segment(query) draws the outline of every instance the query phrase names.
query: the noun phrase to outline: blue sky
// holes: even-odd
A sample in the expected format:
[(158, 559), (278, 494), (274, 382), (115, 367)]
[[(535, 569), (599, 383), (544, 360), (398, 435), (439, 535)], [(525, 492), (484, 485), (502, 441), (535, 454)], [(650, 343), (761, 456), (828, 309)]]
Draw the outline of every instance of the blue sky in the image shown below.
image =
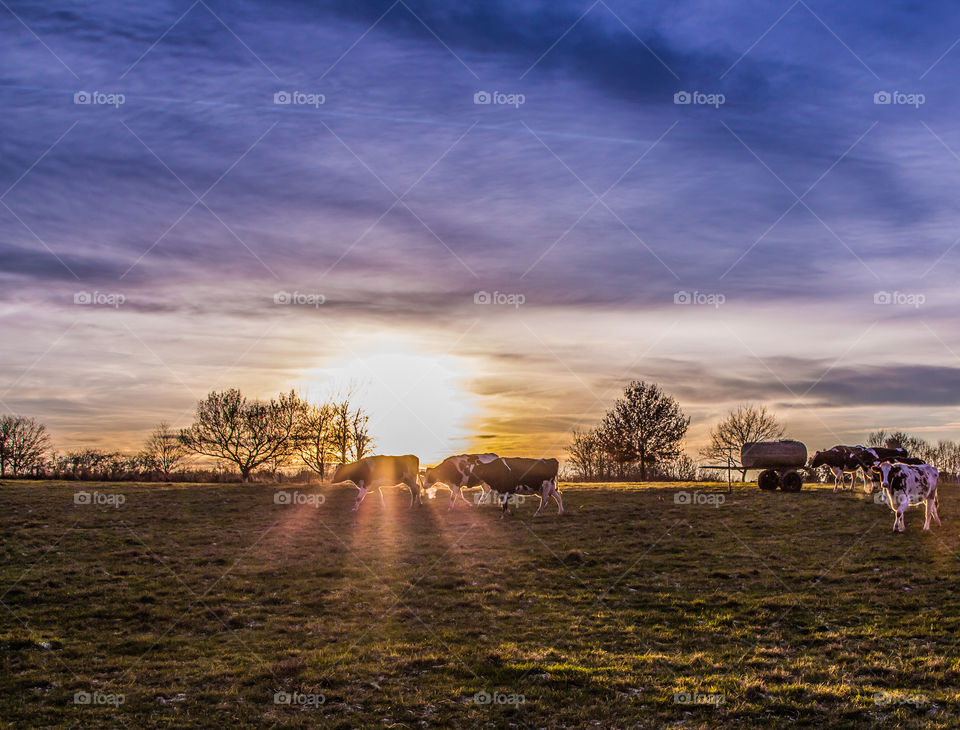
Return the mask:
[[(875, 427), (904, 428), (935, 438), (955, 436), (960, 399), (955, 274), (960, 255), (955, 189), (960, 179), (958, 103), (951, 84), (960, 63), (960, 16), (947, 3), (702, 2), (436, 3), (414, 2), (228, 3), (183, 1), (132, 7), (124, 3), (12, 3), (0, 8), (0, 340), (0, 408), (44, 419), (60, 446), (134, 444), (161, 417), (183, 426), (196, 399), (212, 389), (236, 384), (259, 396), (291, 387), (318, 393), (334, 373), (374, 390), (383, 372), (346, 372), (375, 353), (401, 355), (400, 367), (449, 386), (431, 391), (412, 374), (380, 390), (378, 407), (396, 397), (381, 446), (435, 457), (468, 447), (559, 454), (569, 428), (593, 423), (629, 378), (658, 380), (692, 415), (691, 450), (725, 409), (742, 400), (769, 404), (812, 448), (862, 440)], [(513, 295), (512, 303), (475, 303), (477, 291)], [(442, 398), (462, 400), (444, 421)], [(304, 295), (276, 305), (280, 292)]]

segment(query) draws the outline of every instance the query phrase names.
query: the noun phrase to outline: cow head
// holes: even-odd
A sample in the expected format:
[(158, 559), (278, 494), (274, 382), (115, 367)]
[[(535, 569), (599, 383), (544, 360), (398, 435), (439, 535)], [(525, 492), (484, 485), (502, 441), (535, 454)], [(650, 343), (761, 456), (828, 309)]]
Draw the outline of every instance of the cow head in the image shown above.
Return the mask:
[(888, 461), (884, 461), (873, 466), (871, 471), (875, 479), (879, 478), (882, 489), (889, 489), (890, 485), (890, 480), (891, 474), (897, 466)]
[(811, 459), (809, 465), (812, 468), (816, 468), (822, 466), (826, 464), (826, 452), (818, 451), (814, 455)]

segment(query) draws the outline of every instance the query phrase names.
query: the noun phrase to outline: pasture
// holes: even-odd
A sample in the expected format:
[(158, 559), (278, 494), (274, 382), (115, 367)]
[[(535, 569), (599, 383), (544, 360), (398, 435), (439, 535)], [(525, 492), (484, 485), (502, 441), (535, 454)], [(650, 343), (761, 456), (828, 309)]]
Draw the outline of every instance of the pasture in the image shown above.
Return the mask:
[[(406, 490), (386, 490), (387, 508), (372, 494), (355, 515), (349, 509), (357, 492), (349, 486), (301, 489), (293, 504), (275, 504), (275, 485), (90, 484), (7, 481), (0, 486), (0, 639), (3, 661), (0, 726), (7, 727), (496, 727), (955, 727), (960, 725), (960, 595), (956, 591), (960, 502), (955, 484), (940, 488), (942, 527), (922, 533), (922, 508), (908, 512), (906, 535), (891, 535), (892, 513), (863, 492), (831, 494), (831, 488), (806, 486), (800, 494), (764, 493), (754, 487), (693, 484), (561, 485), (568, 514), (558, 518), (554, 504), (534, 522), (535, 497), (506, 520), (491, 506), (447, 512), (447, 490), (421, 508), (408, 511)], [(97, 492), (89, 504), (74, 504), (75, 491)]]

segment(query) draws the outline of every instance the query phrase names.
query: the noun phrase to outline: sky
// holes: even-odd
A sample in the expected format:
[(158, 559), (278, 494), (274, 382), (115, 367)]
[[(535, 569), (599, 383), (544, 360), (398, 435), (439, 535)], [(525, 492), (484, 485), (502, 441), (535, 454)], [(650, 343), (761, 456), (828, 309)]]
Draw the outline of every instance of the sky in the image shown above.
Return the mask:
[(197, 401), (212, 390), (235, 387), (254, 398), (294, 389), (314, 399), (352, 387), (372, 412), (380, 452), (417, 454), (427, 463), (464, 450), (561, 457), (571, 429), (593, 426), (631, 379), (655, 381), (676, 398), (692, 420), (686, 448), (694, 454), (715, 422), (739, 402), (767, 404), (809, 449), (862, 441), (875, 428), (907, 430), (932, 439), (956, 437), (960, 421), (960, 329), (956, 328), (960, 162), (960, 103), (952, 87), (960, 62), (960, 16), (948, 2), (578, 2), (363, 0), (348, 2), (67, 2), (49, 5), (5, 0), (0, 16), (0, 411), (35, 416), (50, 427), (56, 447), (134, 450), (158, 420), (186, 427)]

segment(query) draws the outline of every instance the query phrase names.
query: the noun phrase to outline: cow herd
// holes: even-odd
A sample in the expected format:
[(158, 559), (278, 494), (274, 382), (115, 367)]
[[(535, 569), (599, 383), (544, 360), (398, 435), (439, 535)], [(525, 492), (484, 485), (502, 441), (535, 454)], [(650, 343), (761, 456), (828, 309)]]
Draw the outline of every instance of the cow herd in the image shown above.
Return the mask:
[(462, 488), (479, 487), (499, 501), (505, 515), (509, 501), (514, 495), (539, 493), (542, 503), (534, 516), (539, 516), (552, 496), (557, 503), (559, 515), (564, 513), (562, 497), (557, 485), (559, 462), (554, 459), (510, 458), (489, 453), (451, 456), (436, 466), (427, 468), (421, 476), (418, 456), (370, 456), (342, 466), (333, 474), (332, 483), (351, 482), (358, 488), (358, 495), (352, 510), (356, 511), (369, 491), (376, 488), (384, 504), (382, 487), (403, 484), (409, 488), (411, 495), (411, 506), (422, 503), (423, 490), (433, 497), (439, 484), (447, 486), (451, 491), (450, 510), (455, 507), (458, 499), (469, 504), (461, 492)]
[[(559, 515), (564, 513), (562, 496), (557, 486), (559, 463), (556, 459), (513, 458), (487, 453), (450, 456), (439, 464), (421, 471), (418, 456), (371, 456), (340, 466), (332, 477), (332, 483), (352, 482), (359, 490), (352, 510), (357, 511), (368, 493), (376, 488), (384, 504), (382, 487), (402, 484), (409, 488), (411, 497), (410, 505), (421, 504), (423, 491), (433, 498), (439, 485), (449, 487), (451, 494), (449, 509), (454, 509), (459, 501), (469, 504), (461, 491), (465, 488), (480, 487), (500, 504), (505, 515), (510, 499), (516, 495), (540, 494), (540, 506), (534, 516), (540, 515), (551, 498), (556, 501)], [(894, 531), (904, 532), (904, 515), (911, 504), (924, 503), (926, 514), (924, 530), (929, 530), (931, 519), (941, 525), (937, 509), (937, 483), (939, 474), (936, 468), (908, 455), (904, 449), (839, 445), (815, 454), (808, 463), (810, 468), (827, 467), (833, 472), (835, 479), (834, 492), (845, 486), (846, 475), (851, 475), (850, 490), (854, 488), (859, 474), (862, 478), (865, 491), (874, 492), (876, 488), (895, 513)]]
[[(895, 515), (893, 530), (901, 532), (905, 530), (904, 515), (910, 505), (923, 503), (925, 507), (925, 517), (924, 530), (930, 530), (931, 517), (939, 526), (941, 524), (938, 512), (937, 485), (939, 473), (936, 468), (915, 457), (910, 457), (904, 449), (838, 445), (828, 450), (817, 452), (810, 461), (809, 466), (813, 468), (825, 466), (833, 472), (835, 479), (834, 493), (845, 485), (846, 474), (851, 476), (850, 491), (854, 488), (858, 473), (862, 478), (865, 491), (872, 493), (877, 488)], [(867, 487), (868, 476), (872, 484)]]

